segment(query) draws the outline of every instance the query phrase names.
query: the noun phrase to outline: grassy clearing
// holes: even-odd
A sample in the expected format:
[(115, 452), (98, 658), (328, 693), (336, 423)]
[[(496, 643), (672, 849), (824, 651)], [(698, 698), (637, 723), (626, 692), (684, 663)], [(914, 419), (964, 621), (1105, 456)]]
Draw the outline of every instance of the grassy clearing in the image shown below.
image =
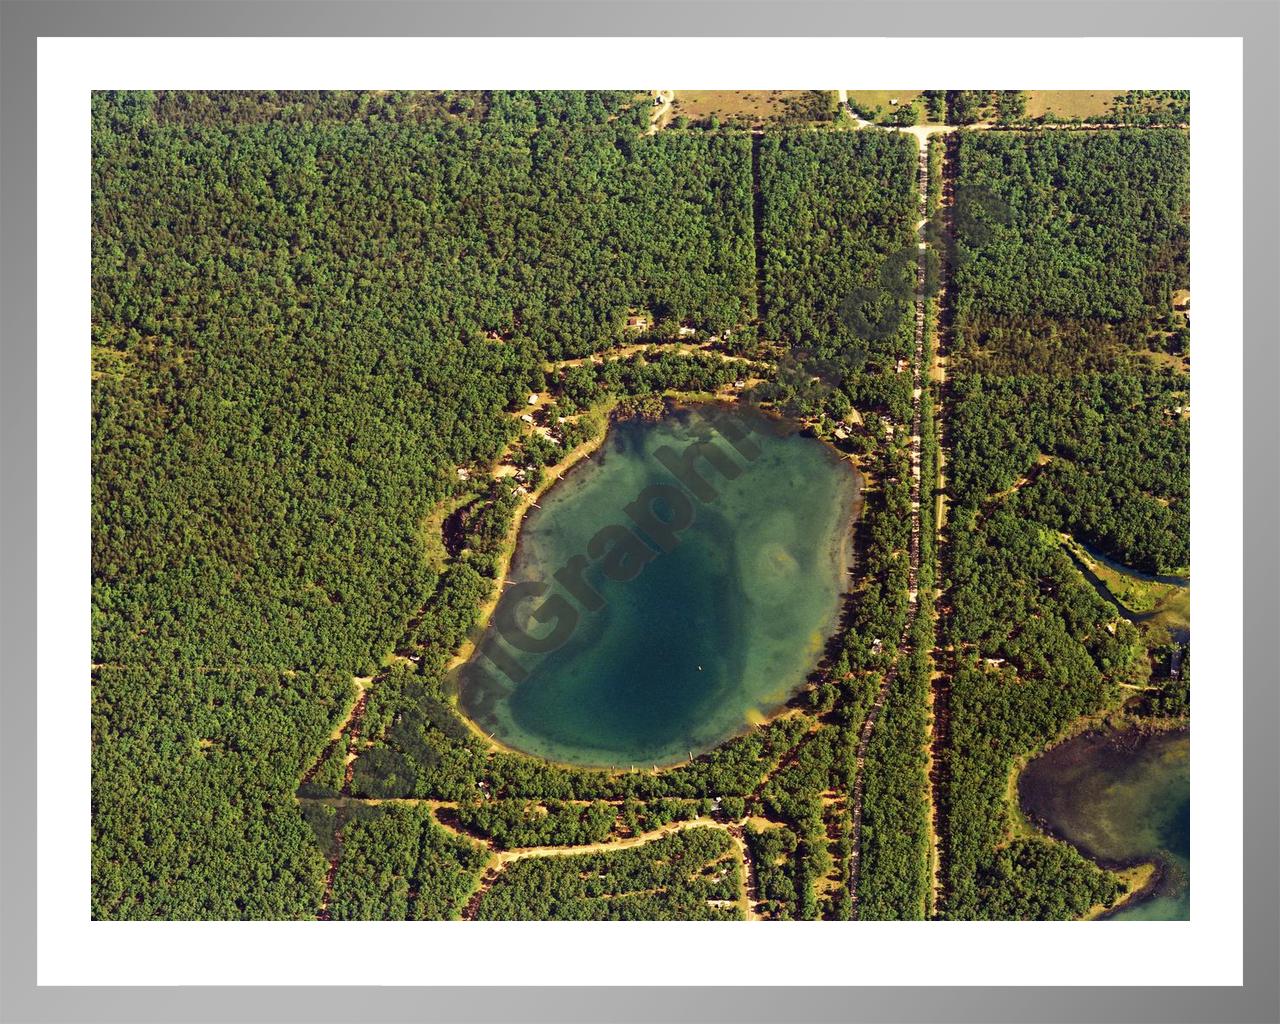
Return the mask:
[[(691, 121), (699, 121), (714, 115), (723, 123), (747, 122), (754, 125), (772, 121), (818, 122), (830, 120), (813, 116), (817, 98), (814, 91), (798, 90), (724, 90), (720, 91), (676, 91), (673, 106), (673, 116), (685, 116)], [(834, 94), (827, 90), (825, 95), (830, 97), (830, 104), (834, 106)]]
[(436, 572), (442, 572), (449, 557), (443, 538), (443, 528), (445, 520), (455, 511), (475, 498), (475, 494), (469, 492), (440, 503), (431, 513), (421, 519), (419, 526), (419, 539), (423, 549), (425, 561)]
[(1100, 904), (1095, 904), (1084, 914), (1081, 920), (1095, 920), (1106, 914), (1122, 907), (1148, 888), (1155, 878), (1158, 868), (1154, 862), (1145, 862), (1132, 866), (1110, 872), (1127, 886), (1127, 892), (1119, 897), (1110, 908)]
[(1188, 376), (1190, 372), (1190, 357), (1166, 352), (1157, 352), (1146, 350), (1141, 350), (1136, 354), (1141, 358), (1158, 367), (1165, 367)]
[(1069, 535), (1060, 534), (1061, 540), (1106, 586), (1117, 600), (1134, 614), (1151, 616), (1142, 623), (1149, 627), (1162, 627), (1170, 631), (1190, 629), (1190, 587), (1147, 580), (1121, 572), (1097, 561)]
[(849, 90), (847, 95), (851, 105), (857, 109), (875, 113), (875, 121), (879, 122), (901, 109), (915, 102), (919, 110), (920, 124), (940, 124), (944, 122), (931, 120), (928, 115), (928, 105), (923, 96), (924, 91), (911, 89), (899, 90)]
[(1157, 606), (1152, 617), (1144, 623), (1149, 628), (1162, 628), (1171, 634), (1190, 630), (1190, 595), (1189, 588), (1174, 588), (1174, 592), (1167, 597)]
[(1112, 115), (1114, 100), (1121, 90), (1031, 90), (1026, 92), (1026, 117), (1037, 118), (1047, 114), (1058, 118), (1107, 119)]
[[(890, 90), (848, 90), (848, 97), (850, 102), (858, 106), (872, 108), (881, 107), (886, 112), (890, 111), (899, 107), (908, 105), (914, 100), (922, 95), (923, 90)], [(891, 104), (890, 100), (897, 100), (896, 106)]]

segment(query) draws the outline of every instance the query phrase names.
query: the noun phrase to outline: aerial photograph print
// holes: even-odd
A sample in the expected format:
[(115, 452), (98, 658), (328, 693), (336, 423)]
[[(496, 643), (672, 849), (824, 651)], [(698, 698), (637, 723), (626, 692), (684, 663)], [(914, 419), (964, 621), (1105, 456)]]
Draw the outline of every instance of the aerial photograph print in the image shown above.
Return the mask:
[(1190, 91), (1102, 90), (95, 91), (92, 100), (92, 916), (94, 921), (1014, 921), (1190, 919)]

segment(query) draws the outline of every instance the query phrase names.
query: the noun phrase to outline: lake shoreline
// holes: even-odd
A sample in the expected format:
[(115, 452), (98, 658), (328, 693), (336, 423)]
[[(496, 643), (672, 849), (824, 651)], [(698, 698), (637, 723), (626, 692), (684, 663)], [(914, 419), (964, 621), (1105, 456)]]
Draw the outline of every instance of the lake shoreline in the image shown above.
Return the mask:
[[(1135, 759), (1152, 741), (1184, 733), (1189, 743), (1191, 727), (1186, 719), (1121, 718), (1098, 721), (1087, 720), (1084, 728), (1072, 731), (1028, 760), (1016, 776), (1016, 811), (1029, 826), (1055, 841), (1066, 843), (1099, 868), (1114, 874), (1131, 875), (1135, 870), (1149, 865), (1151, 872), (1138, 889), (1127, 892), (1112, 906), (1087, 915), (1089, 919), (1105, 920), (1163, 895), (1173, 867), (1169, 859), (1177, 854), (1162, 848), (1124, 858), (1105, 854), (1090, 838), (1071, 834), (1071, 827), (1049, 819), (1047, 806), (1052, 806), (1054, 794), (1066, 784), (1069, 789), (1077, 782), (1074, 772), (1092, 768), (1100, 774), (1137, 765)], [(1028, 782), (1027, 773), (1031, 766), (1049, 756), (1056, 763), (1039, 766), (1046, 777)], [(1070, 752), (1063, 749), (1074, 743)]]
[[(502, 594), (503, 582), (507, 579), (519, 550), (526, 517), (534, 505), (575, 469), (585, 464), (604, 443), (614, 422), (615, 403), (609, 403), (605, 408), (594, 410), (604, 412), (606, 422), (599, 436), (587, 440), (567, 453), (562, 461), (551, 467), (559, 472), (553, 478), (549, 473), (547, 479), (523, 496), (514, 513), (503, 544), (503, 553), (499, 560), (499, 574), (493, 591), (480, 607), (475, 624), (470, 631), (477, 639), (487, 631)], [(451, 700), (454, 709), (467, 728), (493, 752), (525, 756), (536, 756), (506, 744), (489, 734), (460, 706), (459, 695), (455, 690)], [(446, 679), (467, 664), (476, 654), (476, 640), (467, 639), (446, 665), (444, 671)], [(559, 767), (575, 767), (568, 762), (549, 761)]]
[[(847, 466), (849, 492), (847, 513), (843, 513), (836, 554), (845, 575), (839, 586), (831, 619), (823, 634), (816, 658), (779, 703), (754, 715), (738, 730), (690, 757), (659, 761), (645, 768), (564, 759), (513, 746), (488, 733), (462, 706), (460, 690), (455, 687), (452, 698), (454, 708), (471, 733), (491, 751), (533, 758), (558, 767), (600, 772), (615, 776), (637, 771), (665, 771), (691, 764), (732, 741), (799, 711), (795, 699), (804, 691), (813, 672), (825, 658), (825, 650), (841, 628), (851, 588), (849, 578), (856, 555), (855, 529), (863, 511), (865, 478), (853, 457), (772, 409), (752, 405), (754, 411), (773, 422), (787, 425), (786, 434), (799, 434), (819, 443), (833, 465)], [(503, 592), (502, 581), (507, 580), (523, 549), (528, 518), (535, 504), (548, 496), (558, 484), (577, 480), (594, 455), (604, 447), (618, 423), (649, 418), (643, 413), (620, 410), (617, 403), (610, 403), (603, 411), (607, 420), (601, 433), (568, 453), (563, 461), (549, 468), (548, 479), (524, 497), (512, 518), (500, 564), (499, 584), (483, 605), (472, 632), (476, 640), (468, 640), (446, 666), (446, 675), (452, 675), (476, 656), (476, 641), (488, 630)], [(733, 396), (669, 394), (665, 396), (665, 415), (678, 414), (714, 404), (729, 412), (740, 405)]]

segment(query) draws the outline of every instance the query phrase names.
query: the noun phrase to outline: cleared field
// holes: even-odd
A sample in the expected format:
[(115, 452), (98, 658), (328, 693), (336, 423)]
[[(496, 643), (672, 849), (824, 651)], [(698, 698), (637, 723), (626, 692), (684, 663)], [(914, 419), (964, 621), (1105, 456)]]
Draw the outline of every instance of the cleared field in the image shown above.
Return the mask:
[(1156, 352), (1145, 350), (1141, 350), (1136, 353), (1138, 357), (1146, 360), (1158, 366), (1164, 366), (1184, 374), (1190, 374), (1190, 360), (1188, 356), (1178, 355), (1166, 352)]
[(1037, 118), (1048, 114), (1063, 118), (1105, 118), (1112, 114), (1114, 100), (1121, 90), (1031, 90), (1026, 92), (1026, 117)]
[[(907, 105), (921, 95), (924, 90), (848, 90), (848, 100), (857, 107), (872, 110), (879, 106), (883, 113), (889, 113), (901, 106)], [(896, 105), (890, 102), (896, 100)]]
[(829, 90), (814, 91), (798, 90), (725, 90), (721, 91), (676, 91), (673, 106), (673, 117), (684, 116), (695, 122), (714, 115), (722, 122), (748, 122), (755, 125), (770, 122), (798, 123), (829, 120), (835, 102), (834, 93)]

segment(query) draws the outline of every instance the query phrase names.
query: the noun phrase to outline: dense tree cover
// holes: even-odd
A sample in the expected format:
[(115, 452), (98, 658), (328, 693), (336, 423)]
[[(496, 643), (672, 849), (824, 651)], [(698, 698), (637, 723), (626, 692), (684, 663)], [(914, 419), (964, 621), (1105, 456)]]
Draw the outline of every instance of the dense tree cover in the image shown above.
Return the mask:
[(1082, 717), (1122, 703), (1120, 683), (1145, 684), (1153, 663), (1147, 637), (1095, 591), (1060, 543), (1058, 531), (1076, 535), (1130, 565), (1164, 570), (1185, 565), (1188, 557), (1189, 473), (1185, 375), (1153, 368), (1134, 352), (1169, 315), (1171, 290), (1186, 285), (1187, 138), (1172, 130), (963, 136), (958, 142), (958, 197), (975, 188), (968, 210), (957, 209), (955, 356), (951, 374), (948, 544), (944, 550), (946, 595), (941, 641), (951, 653), (949, 746), (943, 775), (945, 916), (956, 918), (1075, 917), (1094, 904), (1110, 905), (1119, 892), (1116, 881), (1068, 847), (1042, 838), (1016, 840), (1008, 798), (1010, 777), (1022, 759), (1047, 745)]
[(955, 264), (957, 348), (984, 348), (982, 333), (986, 317), (1044, 317), (1060, 322), (1142, 321), (1169, 309), (1172, 290), (1186, 287), (1189, 274), (1189, 139), (1185, 133), (1165, 130), (1095, 132), (961, 133), (957, 156), (960, 182)]
[(863, 461), (875, 483), (875, 489), (867, 494), (861, 527), (865, 544), (852, 606), (851, 628), (845, 633), (841, 660), (837, 660), (836, 671), (849, 670), (887, 671), (892, 665), (908, 616), (909, 545), (911, 528), (910, 465), (902, 448), (884, 446)]
[[(847, 792), (851, 783), (850, 771), (856, 745), (856, 725), (829, 725), (810, 736), (787, 766), (771, 778), (761, 793), (761, 808), (766, 818), (786, 823), (779, 834), (786, 839), (786, 856), (778, 863), (775, 858), (766, 858), (763, 876), (756, 865), (761, 897), (769, 902), (761, 910), (773, 919), (812, 920), (831, 910), (818, 902), (817, 884), (836, 867), (830, 846), (825, 805), (820, 795), (831, 789)], [(760, 841), (748, 832), (748, 840), (754, 845)]]
[(326, 863), (292, 800), (301, 771), (313, 760), (352, 698), (351, 680), (334, 672), (224, 671), (174, 665), (159, 668), (98, 668), (93, 675), (92, 830), (92, 912), (94, 919), (289, 919), (313, 917), (324, 886)]
[(491, 838), (498, 848), (552, 845), (582, 845), (603, 841), (613, 832), (618, 813), (614, 806), (604, 801), (579, 804), (551, 801), (540, 804), (521, 800), (481, 800), (458, 804), (456, 810), (457, 820), (463, 829), (480, 833)]
[(978, 903), (983, 918), (991, 920), (1069, 920), (1078, 918), (1095, 905), (1110, 907), (1125, 889), (1115, 876), (1101, 870), (1083, 857), (1074, 847), (1040, 838), (1016, 839), (997, 852), (991, 866), (984, 871)]
[(326, 121), (373, 120), (432, 122), (448, 117), (483, 121), (493, 107), (499, 112), (512, 105), (533, 103), (539, 123), (599, 122), (620, 117), (639, 129), (647, 126), (647, 95), (632, 91), (509, 91), (505, 92), (392, 90), (379, 92), (276, 90), (209, 91), (134, 92), (114, 94), (110, 113), (114, 127), (235, 125), (275, 121), (295, 124)]
[(784, 920), (807, 916), (796, 912), (800, 900), (795, 877), (803, 872), (803, 865), (796, 865), (799, 842), (794, 830), (782, 825), (762, 827), (749, 823), (745, 830), (745, 838), (755, 871), (759, 912), (769, 918)]
[[(946, 621), (946, 642), (956, 651), (950, 683), (950, 745), (942, 797), (948, 824), (944, 841), (948, 917), (999, 917), (990, 887), (999, 876), (993, 859), (1010, 826), (1005, 797), (1015, 758), (1040, 747), (1078, 719), (1117, 699), (1114, 682), (1128, 681), (1141, 672), (1144, 651), (1134, 627), (1116, 620), (1113, 610), (1086, 584), (1061, 548), (1038, 526), (1001, 508), (980, 521), (968, 508), (953, 509), (950, 530), (951, 614)], [(1071, 859), (1053, 862), (1072, 869), (1072, 877), (1091, 873)], [(1030, 907), (1014, 916), (1034, 916), (1038, 911)]]
[(834, 361), (838, 375), (855, 373), (869, 356), (888, 357), (907, 356), (911, 338), (909, 311), (914, 288), (915, 146), (909, 137), (867, 130), (856, 132), (787, 132), (768, 134), (760, 139), (758, 156), (762, 205), (763, 280), (761, 333), (764, 338), (815, 351), (820, 358)]
[[(917, 581), (920, 605), (909, 635), (909, 652), (899, 660), (888, 696), (867, 749), (861, 845), (860, 919), (920, 919), (930, 912), (930, 869), (928, 785), (925, 750), (928, 743), (928, 705), (935, 634), (932, 596), (936, 582), (936, 510), (934, 482), (938, 471), (938, 443), (931, 387), (921, 394), (920, 566)], [(932, 359), (932, 305), (926, 308), (925, 365)]]
[[(326, 856), (340, 852), (329, 911), (336, 919), (457, 917), (486, 858), (478, 844), (444, 830), (424, 807), (291, 801), (305, 769), (304, 797), (344, 794), (345, 746), (329, 740), (354, 700), (351, 675), (375, 676), (364, 709), (350, 795), (456, 801), (447, 823), (505, 846), (579, 844), (703, 815), (771, 823), (747, 828), (767, 917), (849, 918), (849, 809), (823, 794), (850, 792), (857, 731), (886, 672), (895, 676), (870, 752), (864, 805), (862, 914), (919, 917), (927, 889), (921, 743), (932, 622), (916, 621), (910, 659), (897, 650), (907, 616), (911, 378), (893, 365), (911, 349), (916, 157), (910, 139), (874, 132), (772, 132), (759, 139), (761, 322), (756, 344), (751, 138), (730, 131), (644, 133), (649, 110), (630, 93), (105, 93), (94, 97), (94, 658), (94, 917), (307, 918), (320, 907)], [(1132, 132), (1096, 150), (981, 142), (962, 168), (994, 203), (961, 220), (957, 490), (946, 640), (957, 650), (958, 739), (952, 750), (950, 916), (1067, 916), (1115, 897), (1112, 882), (1075, 854), (1043, 841), (997, 846), (1007, 774), (1018, 757), (1142, 672), (1141, 644), (1083, 582), (1051, 532), (1065, 529), (1136, 565), (1180, 566), (1186, 538), (1185, 430), (1178, 376), (1112, 365), (1118, 351), (1177, 340), (1162, 312), (1170, 290), (1185, 281), (1185, 229), (1164, 205), (1185, 194), (1185, 149)], [(766, 379), (754, 392), (857, 453), (871, 482), (859, 531), (860, 576), (829, 661), (790, 714), (663, 773), (581, 771), (491, 749), (459, 715), (447, 667), (472, 633), (502, 567), (519, 494), (488, 473), (500, 453), (533, 474), (600, 430), (598, 404), (717, 389), (745, 377)], [(696, 828), (604, 855), (526, 859), (509, 865), (480, 904), (480, 918), (737, 918), (741, 864), (725, 830)], [(624, 321), (638, 311), (656, 323), (643, 340), (666, 340), (683, 325), (754, 362), (655, 351), (556, 369), (551, 362), (637, 340)], [(555, 401), (538, 414), (560, 444), (519, 432), (526, 393), (547, 389)], [(1023, 288), (1000, 268), (1007, 260), (1033, 270), (1075, 268), (1044, 287)], [(1009, 372), (1026, 360), (1080, 375), (1075, 389)], [(1054, 456), (1030, 484), (997, 499), (1044, 455)], [(1155, 700), (1172, 709), (1186, 693), (1172, 678)], [(428, 521), (446, 513), (443, 556)], [(926, 480), (937, 445), (924, 424)]]
[(668, 798), (659, 798), (644, 802), (631, 798), (624, 800), (618, 811), (626, 830), (633, 835), (654, 830), (672, 822), (690, 820), (700, 815), (705, 817), (715, 815), (718, 810), (716, 801), (720, 800), (722, 817), (729, 820), (741, 818), (745, 812), (745, 802), (743, 798), (721, 797), (714, 799), (705, 797), (697, 801)]
[[(169, 656), (170, 645), (220, 660), (280, 664), (364, 664), (392, 642), (388, 634), (428, 589), (408, 528), (439, 493), (445, 465), (491, 461), (511, 429), (497, 413), (533, 381), (535, 345), (545, 354), (594, 349), (618, 339), (625, 310), (636, 305), (721, 328), (748, 318), (751, 288), (749, 160), (741, 137), (667, 134), (650, 140), (622, 123), (538, 124), (536, 104), (510, 101), (478, 125), (447, 120), (409, 126), (380, 120), (110, 130), (113, 96), (98, 96), (95, 109), (95, 450), (98, 643), (105, 657)], [(486, 341), (483, 332), (514, 336), (507, 345)], [(306, 525), (280, 532), (280, 520)]]
[[(850, 850), (846, 822), (833, 821), (817, 795), (829, 790), (849, 792), (857, 734), (883, 671), (893, 664), (906, 613), (907, 548), (910, 530), (908, 468), (900, 434), (898, 446), (888, 447), (882, 426), (865, 464), (879, 482), (867, 497), (862, 521), (865, 568), (830, 670), (808, 696), (814, 711), (823, 716), (821, 729), (805, 714), (786, 717), (722, 746), (686, 766), (660, 773), (606, 773), (556, 767), (528, 757), (490, 752), (459, 718), (435, 669), (424, 669), (427, 678), (397, 666), (378, 686), (366, 711), (367, 734), (376, 744), (357, 761), (353, 792), (373, 796), (424, 796), (461, 801), (459, 821), (508, 845), (583, 842), (606, 833), (613, 817), (602, 809), (594, 835), (579, 832), (583, 805), (558, 806), (549, 815), (529, 804), (571, 800), (624, 799), (621, 815), (632, 832), (691, 815), (694, 804), (663, 808), (664, 797), (719, 795), (724, 817), (735, 820), (751, 809), (783, 824), (795, 843), (790, 856), (771, 872), (777, 891), (763, 912), (776, 918), (848, 917), (847, 862)], [(573, 367), (565, 373), (605, 376), (610, 365)], [(819, 900), (819, 883), (833, 874), (839, 881)], [(785, 754), (788, 762), (760, 788), (763, 779)], [(599, 391), (584, 391), (581, 402), (599, 398)]]
[(1009, 507), (1049, 526), (1069, 532), (1127, 565), (1153, 572), (1168, 572), (1189, 564), (1190, 422), (1174, 410), (1187, 402), (1187, 378), (1174, 372), (1137, 365), (1105, 373), (1091, 372), (1074, 375), (1068, 388), (1055, 376), (974, 373), (958, 376), (954, 386), (955, 410), (951, 420), (956, 458), (952, 476), (957, 501), (971, 504), (1030, 480), (1009, 497)]
[(481, 845), (446, 831), (435, 823), (427, 806), (381, 805), (360, 810), (342, 826), (342, 847), (329, 908), (332, 920), (433, 920), (458, 918), (489, 857)]
[(944, 136), (931, 135), (927, 141), (928, 175), (928, 184), (926, 196), (926, 215), (935, 225), (943, 193), (943, 158), (945, 150)]
[(913, 648), (893, 678), (886, 701), (868, 746), (863, 810), (859, 918), (866, 920), (924, 919), (928, 908), (930, 851), (925, 746), (927, 742), (927, 707), (932, 633), (923, 615), (913, 627)]
[(463, 802), (472, 801), (481, 789), (494, 799), (541, 800), (655, 800), (663, 797), (693, 799), (720, 795), (745, 796), (751, 794), (766, 774), (810, 727), (811, 721), (801, 716), (783, 718), (728, 742), (684, 765), (658, 773), (597, 771), (559, 766), (528, 756), (493, 751), (462, 720), (440, 675), (420, 675), (403, 666), (394, 667), (371, 696), (366, 717), (366, 734), (374, 745), (356, 761), (353, 794), (374, 797), (424, 797)]
[[(109, 719), (111, 701), (96, 703), (95, 913), (101, 916), (297, 916), (316, 906), (324, 868), (289, 797), (350, 701), (350, 675), (373, 673), (424, 604), (437, 614), (417, 618), (412, 638), (438, 655), (456, 650), (488, 588), (501, 538), (501, 495), (479, 504), (472, 555), (438, 574), (419, 534), (428, 512), (461, 492), (456, 466), (489, 466), (510, 441), (518, 421), (506, 414), (543, 382), (544, 359), (620, 343), (629, 308), (719, 331), (750, 319), (754, 306), (749, 140), (716, 133), (642, 134), (647, 117), (625, 94), (99, 94), (93, 98), (93, 650), (96, 663), (136, 666), (145, 690), (173, 703), (169, 722), (138, 711)], [(279, 707), (307, 713), (270, 736), (241, 725), (237, 744), (194, 753), (159, 739), (187, 717), (221, 707), (223, 680), (253, 679), (272, 666)], [(193, 850), (205, 805), (228, 806), (212, 842)], [(142, 834), (123, 813), (131, 778), (145, 798)], [(339, 758), (328, 759), (311, 783), (323, 793), (340, 785)]]
[(477, 920), (742, 920), (738, 902), (741, 890), (741, 863), (730, 837), (720, 828), (690, 828), (635, 847), (604, 853), (545, 856), (522, 859), (508, 865), (480, 901)]
[(670, 391), (687, 393), (714, 392), (754, 372), (768, 369), (764, 364), (729, 361), (717, 353), (693, 352), (685, 355), (672, 350), (653, 348), (626, 358), (606, 358), (567, 368), (556, 382), (560, 402), (571, 412), (587, 408), (608, 396), (646, 396)]
[[(873, 483), (865, 495), (861, 520), (858, 580), (849, 599), (843, 629), (833, 642), (831, 660), (809, 697), (822, 727), (807, 736), (761, 790), (759, 812), (772, 823), (766, 828), (747, 828), (747, 841), (764, 861), (756, 860), (763, 914), (773, 919), (849, 919), (852, 909), (848, 885), (851, 842), (847, 795), (853, 790), (857, 737), (885, 674), (902, 670), (898, 643), (907, 619), (908, 552), (911, 529), (909, 467), (901, 434), (895, 444), (881, 438), (861, 463)], [(922, 684), (928, 686), (923, 657), (918, 673), (896, 687), (892, 700), (904, 702), (887, 721), (883, 711), (873, 736), (883, 768), (872, 771), (870, 754), (864, 805), (862, 902), (875, 916), (920, 917), (924, 908), (922, 880), (927, 873), (926, 820), (922, 766), (924, 731)], [(835, 807), (821, 797), (832, 791), (847, 798)]]
[[(831, 788), (848, 792), (857, 733), (882, 671), (892, 664), (905, 615), (906, 550), (909, 533), (908, 469), (902, 452), (869, 455), (871, 468), (883, 481), (869, 497), (865, 517), (867, 571), (831, 674), (809, 694), (814, 710), (833, 719), (815, 733), (810, 718), (788, 718), (724, 746), (690, 765), (670, 772), (612, 775), (557, 768), (516, 756), (490, 753), (455, 717), (444, 690), (424, 700), (417, 689), (424, 684), (404, 673), (407, 701), (388, 716), (392, 690), (381, 684), (368, 720), (388, 723), (385, 733), (370, 729), (376, 745), (357, 762), (354, 791), (374, 795), (427, 795), (465, 801), (468, 825), (476, 825), (476, 791), (498, 798), (478, 805), (489, 829), (500, 814), (511, 813), (520, 828), (532, 816), (546, 829), (524, 834), (517, 842), (579, 841), (573, 824), (561, 832), (561, 814), (545, 817), (520, 801), (624, 798), (647, 829), (666, 817), (659, 810), (664, 796), (720, 794), (725, 816), (734, 819), (757, 804), (751, 795), (772, 765), (790, 749), (789, 763), (760, 791), (758, 811), (782, 823), (795, 840), (793, 855), (777, 868), (778, 886), (793, 896), (772, 900), (766, 913), (779, 917), (848, 917), (848, 892), (840, 882), (818, 902), (821, 879), (845, 877), (850, 852), (846, 820), (834, 822), (816, 795)], [(810, 380), (815, 363), (798, 345), (795, 357), (784, 354), (769, 377), (770, 399), (803, 395), (814, 400), (797, 408), (843, 419), (856, 404), (868, 412), (854, 442), (873, 454), (890, 436), (879, 414), (904, 424), (911, 415), (910, 381), (882, 357), (866, 368), (858, 357), (843, 370), (846, 387), (836, 390)], [(573, 410), (588, 407), (608, 395), (643, 395), (659, 390), (711, 390), (746, 372), (740, 364), (725, 364), (712, 355), (694, 357), (651, 352), (633, 358), (569, 366), (554, 382), (558, 406)], [(907, 189), (897, 208), (899, 243), (912, 212), (910, 150), (892, 146), (885, 150)], [(905, 353), (909, 335), (903, 322), (894, 322), (894, 351)], [(904, 310), (909, 307), (910, 267), (904, 267), (904, 282), (896, 282)], [(830, 205), (841, 201), (843, 193), (833, 184), (822, 199)], [(832, 258), (854, 250), (850, 231)], [(885, 276), (872, 266), (875, 286), (885, 288)], [(860, 171), (876, 181), (875, 164), (866, 163)], [(878, 244), (883, 251), (893, 234), (886, 228)]]

